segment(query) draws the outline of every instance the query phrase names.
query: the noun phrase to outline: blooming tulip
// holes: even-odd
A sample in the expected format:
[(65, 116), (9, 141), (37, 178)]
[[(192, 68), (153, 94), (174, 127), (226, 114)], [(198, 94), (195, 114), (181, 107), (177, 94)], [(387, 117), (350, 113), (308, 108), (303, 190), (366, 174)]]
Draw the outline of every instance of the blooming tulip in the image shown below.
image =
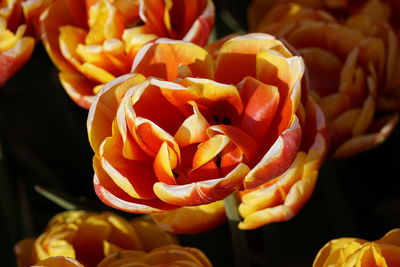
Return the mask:
[(183, 1), (173, 0), (169, 1), (155, 0), (104, 0), (82, 1), (56, 0), (44, 13), (41, 18), (41, 36), (47, 51), (54, 63), (60, 71), (59, 78), (64, 88), (71, 98), (79, 105), (85, 108), (89, 108), (94, 96), (98, 93), (102, 85), (123, 74), (129, 73), (133, 60), (139, 48), (145, 43), (158, 37), (168, 37), (174, 39), (181, 39), (203, 45), (207, 42), (214, 20), (214, 8), (211, 0), (202, 0), (198, 1), (190, 0)]
[[(303, 72), (303, 63), (300, 57), (293, 56), (280, 41), (267, 34), (250, 34), (233, 38), (212, 47), (212, 55), (202, 48), (191, 43), (162, 39), (145, 45), (139, 52), (133, 64), (134, 73), (122, 76), (104, 86), (90, 108), (87, 125), (90, 143), (95, 153), (94, 160), (95, 173), (94, 182), (96, 192), (103, 202), (115, 208), (130, 212), (149, 213), (194, 206), (205, 214), (219, 210), (218, 206), (202, 208), (198, 206), (216, 202), (239, 190), (253, 189), (280, 176), (291, 166), (299, 151), (301, 143), (311, 138), (315, 138), (315, 131), (309, 136), (302, 136), (306, 120), (306, 106), (300, 103), (308, 98), (307, 93), (301, 93), (301, 80)], [(187, 231), (178, 221), (161, 215), (157, 222), (183, 231)], [(175, 215), (182, 214), (181, 218), (186, 218), (184, 211), (176, 211)], [(194, 210), (186, 209), (192, 214), (197, 214)], [(309, 123), (316, 124), (310, 117)]]
[(99, 214), (81, 211), (69, 211), (57, 215), (49, 222), (44, 232), (38, 238), (22, 240), (16, 245), (15, 250), (20, 267), (28, 266), (51, 257), (60, 256), (68, 257), (77, 260), (84, 265), (88, 267), (95, 266), (106, 256), (116, 251), (129, 249), (132, 250), (150, 250), (159, 246), (176, 243), (176, 239), (169, 234), (158, 230), (156, 226), (147, 219), (140, 218), (131, 223), (116, 215), (107, 212)]
[(48, 4), (49, 0), (28, 1), (14, 0), (0, 0), (0, 86), (4, 85), (11, 77), (11, 76), (23, 66), (30, 57), (34, 48), (35, 41), (34, 38), (35, 34), (33, 31), (34, 25), (42, 9)]
[(400, 266), (400, 229), (399, 228), (389, 231), (384, 237), (376, 241), (370, 242), (365, 240), (353, 238), (342, 238), (333, 240), (327, 243), (318, 253), (313, 263), (313, 267), (337, 266), (356, 267), (365, 267), (369, 266), (382, 267), (393, 267)]
[[(398, 114), (391, 108), (384, 110), (380, 103), (389, 96), (397, 93), (400, 83), (396, 70), (400, 62), (400, 52), (394, 31), (389, 25), (383, 21), (374, 19), (364, 14), (355, 14), (342, 23), (323, 10), (303, 7), (296, 4), (281, 4), (272, 8), (262, 19), (256, 30), (270, 33), (283, 37), (302, 54), (310, 77), (312, 94), (322, 109), (329, 123), (332, 141), (332, 150), (335, 157), (347, 157), (372, 148), (386, 139), (390, 134), (398, 121)], [(389, 112), (386, 116), (377, 115), (384, 111)]]

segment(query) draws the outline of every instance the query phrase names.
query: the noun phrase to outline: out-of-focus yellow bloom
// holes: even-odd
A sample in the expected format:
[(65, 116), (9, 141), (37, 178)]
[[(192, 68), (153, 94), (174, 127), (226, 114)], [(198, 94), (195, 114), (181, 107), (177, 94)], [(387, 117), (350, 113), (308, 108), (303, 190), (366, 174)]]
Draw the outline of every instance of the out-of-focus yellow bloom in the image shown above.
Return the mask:
[(389, 232), (383, 237), (377, 241), (369, 242), (365, 240), (353, 238), (342, 238), (333, 240), (327, 243), (318, 253), (313, 263), (313, 267), (341, 266), (346, 267), (396, 267), (400, 266), (400, 227)]
[(105, 0), (78, 1), (58, 0), (44, 12), (40, 22), (41, 36), (47, 51), (60, 72), (59, 78), (68, 95), (79, 105), (85, 108), (89, 108), (94, 96), (99, 92), (102, 85), (112, 80), (116, 77), (130, 72), (133, 59), (140, 48), (145, 43), (158, 37), (165, 37), (193, 42), (203, 46), (208, 40), (214, 21), (214, 7), (211, 0)]
[[(323, 10), (304, 7), (297, 4), (279, 4), (266, 11), (254, 30), (264, 32), (271, 33), (284, 38), (301, 53), (304, 59), (309, 77), (312, 94), (322, 109), (329, 123), (332, 140), (332, 150), (335, 157), (343, 157), (350, 156), (369, 149), (384, 141), (390, 134), (398, 121), (398, 115), (395, 107), (397, 102), (395, 95), (400, 96), (400, 79), (396, 72), (400, 65), (400, 54), (399, 45), (394, 31), (386, 21), (374, 18), (362, 13), (355, 13), (344, 21), (338, 21), (331, 15)], [(383, 111), (390, 114), (383, 117), (377, 114)]]
[(125, 264), (129, 264), (129, 266), (167, 266), (179, 266), (207, 267), (211, 267), (212, 265), (204, 253), (196, 248), (184, 247), (176, 245), (169, 245), (167, 246), (159, 247), (147, 253), (139, 251), (120, 251), (106, 257), (97, 267), (104, 267), (121, 266)]
[(48, 224), (44, 232), (38, 238), (22, 240), (15, 246), (15, 250), (19, 266), (29, 266), (39, 261), (56, 256), (64, 256), (76, 259), (86, 267), (95, 266), (105, 257), (116, 251), (123, 250), (143, 250), (147, 251), (162, 245), (177, 243), (176, 239), (169, 234), (161, 231), (148, 219), (140, 218), (135, 219), (130, 223), (117, 215), (106, 212), (100, 214), (81, 211), (68, 211), (60, 214), (54, 217)]
[[(156, 266), (193, 267), (211, 267), (212, 264), (203, 252), (195, 248), (183, 247), (176, 245), (168, 245), (159, 247), (147, 252), (136, 250), (123, 250), (114, 252), (103, 259), (96, 267), (107, 267), (130, 266), (145, 267)], [(61, 256), (54, 256), (41, 261), (31, 267), (86, 267), (89, 265), (83, 265), (73, 258)]]
[(50, 0), (25, 1), (21, 0), (0, 0), (0, 86), (4, 85), (12, 75), (22, 67), (31, 56), (35, 42), (34, 38), (35, 34), (33, 29), (35, 22), (43, 8), (48, 4)]

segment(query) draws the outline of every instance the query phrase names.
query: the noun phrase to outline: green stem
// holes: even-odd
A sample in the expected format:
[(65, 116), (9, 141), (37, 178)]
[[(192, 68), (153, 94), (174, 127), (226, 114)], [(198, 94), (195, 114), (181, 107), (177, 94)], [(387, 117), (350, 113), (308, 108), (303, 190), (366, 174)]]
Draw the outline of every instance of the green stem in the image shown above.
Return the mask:
[(229, 221), (229, 225), (232, 244), (235, 262), (235, 267), (249, 267), (250, 265), (249, 254), (247, 240), (245, 231), (239, 229), (238, 225), (242, 218), (241, 217), (238, 211), (238, 201), (236, 193), (234, 193), (227, 197), (224, 201), (225, 211)]

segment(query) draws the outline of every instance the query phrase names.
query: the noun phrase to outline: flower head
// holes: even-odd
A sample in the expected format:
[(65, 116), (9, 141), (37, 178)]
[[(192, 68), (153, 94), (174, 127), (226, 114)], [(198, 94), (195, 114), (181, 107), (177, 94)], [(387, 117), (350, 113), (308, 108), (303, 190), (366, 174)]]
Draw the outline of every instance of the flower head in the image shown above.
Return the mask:
[(102, 201), (113, 207), (131, 212), (148, 213), (216, 202), (239, 190), (255, 188), (281, 175), (290, 167), (297, 155), (302, 141), (309, 138), (302, 135), (305, 118), (305, 111), (301, 101), (307, 102), (307, 93), (301, 91), (301, 80), (303, 72), (303, 64), (300, 57), (293, 56), (281, 42), (272, 36), (264, 34), (250, 34), (233, 38), (212, 47), (212, 55), (202, 48), (191, 43), (162, 39), (145, 45), (139, 52), (133, 64), (133, 73), (120, 77), (103, 87), (90, 109), (87, 123), (90, 142), (95, 153), (94, 160), (95, 176), (94, 181), (96, 192)]
[(26, 239), (19, 242), (15, 247), (18, 262), (20, 266), (28, 266), (51, 257), (60, 256), (68, 257), (77, 260), (84, 265), (88, 267), (95, 266), (105, 257), (117, 251), (129, 249), (132, 250), (149, 251), (159, 246), (177, 243), (176, 239), (169, 234), (162, 231), (149, 220), (141, 218), (136, 219), (131, 223), (116, 215), (111, 213), (94, 213), (82, 211), (71, 211), (61, 213), (54, 217), (48, 224), (44, 232), (37, 239)]
[(393, 229), (380, 239), (372, 242), (369, 242), (365, 240), (354, 238), (342, 238), (333, 240), (327, 243), (318, 253), (313, 263), (313, 267), (334, 266), (347, 266), (351, 267), (356, 266), (360, 267), (373, 266), (379, 267), (398, 266), (400, 259), (400, 229)]
[(133, 59), (141, 46), (147, 42), (158, 37), (165, 37), (190, 41), (202, 45), (207, 42), (214, 20), (214, 8), (211, 0), (202, 0), (198, 1), (188, 0), (183, 1), (173, 0), (108, 0), (76, 1), (58, 0), (48, 8), (41, 18), (41, 36), (49, 55), (60, 71), (59, 79), (69, 96), (80, 106), (88, 108), (93, 100), (93, 96), (98, 93), (102, 85), (123, 74), (129, 73)]
[(34, 27), (41, 11), (49, 2), (51, 0), (40, 0), (35, 2), (31, 1), (5, 0), (0, 0), (0, 86), (4, 85), (12, 75), (22, 67), (31, 56), (35, 42), (34, 35), (35, 37)]
[[(280, 4), (267, 11), (256, 30), (273, 34), (283, 37), (300, 52), (304, 59), (310, 80), (311, 93), (321, 107), (329, 123), (332, 141), (332, 151), (335, 157), (343, 157), (350, 156), (369, 149), (384, 141), (389, 135), (398, 121), (395, 104), (385, 105), (385, 100), (389, 96), (399, 94), (398, 90), (400, 83), (396, 70), (399, 63), (400, 55), (399, 45), (393, 30), (385, 21), (379, 20), (361, 13), (353, 14), (343, 22), (336, 19), (324, 10), (305, 7), (295, 4)], [(379, 113), (388, 113), (384, 117)]]

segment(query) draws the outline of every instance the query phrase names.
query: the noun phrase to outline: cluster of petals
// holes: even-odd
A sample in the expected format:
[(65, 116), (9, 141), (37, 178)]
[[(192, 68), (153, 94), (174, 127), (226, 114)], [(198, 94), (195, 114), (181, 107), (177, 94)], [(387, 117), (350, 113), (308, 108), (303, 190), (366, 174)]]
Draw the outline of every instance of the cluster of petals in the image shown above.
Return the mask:
[[(194, 267), (211, 267), (212, 265), (209, 260), (203, 252), (195, 248), (188, 247), (184, 247), (177, 245), (168, 245), (156, 248), (151, 251), (147, 252), (135, 250), (125, 250), (114, 252), (102, 260), (97, 266), (98, 267), (131, 266), (145, 267), (158, 266)], [(51, 267), (84, 267), (87, 265), (84, 265), (72, 258), (61, 256), (54, 257), (50, 257), (38, 263), (34, 266)]]
[[(249, 10), (249, 16), (259, 20), (251, 22), (257, 26), (252, 30), (270, 33), (286, 39), (289, 43), (297, 49), (304, 59), (310, 79), (311, 93), (321, 107), (330, 126), (332, 154), (336, 157), (347, 157), (372, 148), (383, 141), (390, 135), (398, 120), (396, 95), (400, 94), (400, 79), (396, 72), (400, 64), (400, 53), (399, 44), (395, 32), (388, 22), (366, 12), (355, 13), (343, 20), (337, 19), (325, 10), (312, 8), (290, 3), (281, 3), (261, 11), (252, 6)], [(366, 4), (364, 11), (369, 6), (378, 1), (372, 0)]]
[(327, 243), (319, 252), (314, 260), (313, 267), (343, 266), (350, 267), (365, 267), (369, 266), (380, 267), (392, 267), (399, 266), (400, 262), (400, 228), (397, 228), (390, 231), (380, 239), (372, 242), (356, 238), (342, 238), (333, 240)]
[(18, 263), (20, 267), (30, 266), (53, 257), (62, 256), (77, 260), (82, 264), (88, 267), (95, 266), (106, 257), (120, 250), (127, 250), (150, 251), (158, 247), (177, 243), (177, 239), (174, 235), (167, 233), (162, 230), (147, 218), (139, 217), (129, 222), (122, 218), (114, 214), (106, 212), (102, 213), (96, 213), (81, 211), (68, 211), (56, 215), (48, 224), (45, 230), (39, 237), (35, 238), (24, 239), (16, 244), (15, 251)]
[(34, 37), (35, 33), (34, 28), (36, 20), (44, 6), (48, 4), (50, 0), (25, 1), (21, 0), (0, 0), (0, 86), (4, 85), (12, 76), (17, 71), (23, 66), (30, 57), (33, 51), (35, 43)]
[(119, 76), (130, 72), (132, 62), (139, 48), (148, 41), (161, 37), (167, 37), (173, 39), (181, 39), (203, 45), (207, 42), (214, 22), (214, 7), (211, 0), (190, 1), (168, 0), (93, 0), (89, 1), (79, 0), (74, 1), (66, 0), (56, 0), (43, 13), (40, 19), (40, 28), (42, 40), (50, 57), (60, 71), (59, 78), (68, 95), (79, 105), (88, 109), (94, 97), (103, 85)]
[[(182, 218), (188, 218), (187, 213), (176, 209), (185, 206), (197, 219), (204, 213), (216, 224), (224, 218), (221, 211), (222, 204), (215, 204), (204, 207), (199, 206), (220, 201), (236, 191), (254, 189), (266, 183), (272, 184), (290, 168), (304, 167), (304, 161), (294, 161), (301, 150), (308, 154), (316, 138), (322, 152), (318, 154), (321, 159), (327, 146), (326, 133), (323, 138), (316, 137), (324, 134), (324, 117), (316, 115), (318, 108), (310, 102), (307, 93), (301, 89), (304, 66), (301, 58), (292, 54), (280, 41), (268, 34), (249, 34), (217, 42), (204, 49), (192, 43), (163, 39), (146, 44), (138, 53), (132, 68), (134, 72), (120, 77), (105, 85), (95, 99), (90, 109), (87, 124), (90, 143), (95, 153), (93, 161), (95, 170), (94, 184), (96, 192), (103, 202), (115, 208), (130, 212), (151, 213), (174, 209), (173, 214), (181, 214)], [(293, 194), (292, 200), (300, 205), (292, 205), (288, 208), (294, 214), (310, 194)], [(182, 227), (188, 220), (183, 219), (180, 223), (169, 215), (158, 219), (171, 227)], [(287, 191), (302, 178), (296, 174), (294, 178), (277, 186)], [(315, 180), (315, 176), (308, 185), (298, 187), (312, 190)], [(199, 223), (199, 227), (204, 229), (207, 225)], [(170, 225), (176, 221), (179, 225)]]

